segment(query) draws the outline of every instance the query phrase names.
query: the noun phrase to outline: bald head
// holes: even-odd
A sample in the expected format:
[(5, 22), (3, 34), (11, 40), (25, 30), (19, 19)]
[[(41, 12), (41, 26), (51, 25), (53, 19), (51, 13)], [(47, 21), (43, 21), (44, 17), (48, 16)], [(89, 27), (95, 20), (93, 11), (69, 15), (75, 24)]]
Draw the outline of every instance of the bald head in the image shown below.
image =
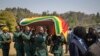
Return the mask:
[(25, 30), (28, 31), (30, 30), (30, 27), (29, 26), (25, 26)]
[(42, 26), (38, 26), (36, 30), (37, 31), (41, 33), (44, 33), (44, 28)]

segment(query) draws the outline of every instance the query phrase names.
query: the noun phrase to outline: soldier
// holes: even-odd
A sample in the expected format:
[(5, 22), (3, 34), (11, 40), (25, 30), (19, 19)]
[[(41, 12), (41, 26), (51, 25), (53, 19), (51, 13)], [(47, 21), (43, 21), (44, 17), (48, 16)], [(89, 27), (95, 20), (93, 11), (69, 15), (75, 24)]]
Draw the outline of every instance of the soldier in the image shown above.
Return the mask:
[(31, 50), (31, 44), (30, 40), (32, 33), (30, 30), (31, 29), (27, 26), (25, 26), (25, 28), (22, 34), (23, 39), (24, 43), (24, 50), (26, 54), (26, 56), (32, 56), (32, 50), (31, 52), (32, 48)]
[(0, 34), (2, 34), (2, 30), (0, 28)]
[(44, 32), (44, 28), (42, 26), (38, 26), (36, 29), (37, 33), (36, 32), (35, 42), (36, 48), (37, 56), (48, 56), (48, 53), (45, 41), (46, 41), (47, 34)]
[(52, 51), (51, 51), (54, 55), (55, 56), (63, 56), (63, 44), (64, 38), (60, 36), (58, 36), (54, 34), (52, 37)]
[(34, 30), (33, 28), (31, 37), (30, 42), (31, 40), (31, 46), (30, 44), (31, 48), (31, 52), (32, 56), (36, 56), (36, 49), (35, 40), (34, 40), (36, 36), (35, 29)]
[(3, 28), (3, 33), (1, 35), (2, 40), (0, 42), (2, 45), (3, 56), (9, 56), (9, 52), (11, 40), (11, 37), (8, 31), (10, 30), (6, 27)]
[(22, 33), (19, 26), (16, 26), (16, 31), (14, 32), (14, 36), (13, 41), (15, 42), (14, 47), (16, 50), (16, 56), (24, 56), (24, 48), (22, 36)]

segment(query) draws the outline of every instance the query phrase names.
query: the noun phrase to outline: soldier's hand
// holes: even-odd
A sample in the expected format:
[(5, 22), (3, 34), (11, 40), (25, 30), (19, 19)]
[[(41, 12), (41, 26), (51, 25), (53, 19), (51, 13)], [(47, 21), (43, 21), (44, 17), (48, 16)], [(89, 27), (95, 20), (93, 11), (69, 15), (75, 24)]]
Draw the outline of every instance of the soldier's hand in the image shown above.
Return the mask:
[(5, 44), (3, 43), (7, 43), (5, 41), (1, 41), (0, 43)]
[(4, 42), (6, 43), (10, 43), (12, 41), (10, 40), (6, 41)]

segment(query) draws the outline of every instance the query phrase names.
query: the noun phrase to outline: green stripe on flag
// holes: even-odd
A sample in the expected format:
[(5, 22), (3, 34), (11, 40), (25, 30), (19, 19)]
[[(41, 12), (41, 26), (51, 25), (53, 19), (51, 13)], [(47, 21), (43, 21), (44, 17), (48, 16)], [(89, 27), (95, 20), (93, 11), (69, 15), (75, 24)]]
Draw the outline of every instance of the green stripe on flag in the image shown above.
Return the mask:
[(61, 30), (60, 32), (60, 25), (58, 17), (54, 16), (47, 16), (43, 17), (37, 17), (33, 19), (27, 20), (21, 22), (21, 25), (28, 25), (35, 22), (42, 21), (48, 19), (49, 19), (53, 20), (55, 26), (56, 34), (60, 34)]

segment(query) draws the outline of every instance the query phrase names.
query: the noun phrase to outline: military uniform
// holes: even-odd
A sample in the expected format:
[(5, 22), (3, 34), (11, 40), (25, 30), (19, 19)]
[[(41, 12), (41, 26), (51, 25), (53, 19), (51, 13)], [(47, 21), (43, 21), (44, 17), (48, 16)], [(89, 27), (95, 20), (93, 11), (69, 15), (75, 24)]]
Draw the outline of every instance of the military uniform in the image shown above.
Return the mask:
[(24, 46), (22, 36), (22, 32), (20, 32), (16, 31), (15, 33), (14, 31), (14, 37), (13, 41), (15, 42), (14, 46), (16, 50), (16, 56), (24, 56)]
[(2, 30), (0, 28), (0, 34), (2, 34)]
[(30, 39), (31, 37), (32, 32), (28, 31), (27, 32), (23, 32), (22, 37), (23, 35), (24, 46), (24, 50), (26, 54), (26, 56), (32, 56), (32, 52)]
[(51, 52), (55, 55), (53, 56), (63, 56), (63, 45), (62, 47), (64, 39), (65, 38), (58, 36), (54, 35), (52, 38), (52, 42), (53, 44), (51, 48)]
[(45, 41), (47, 36), (47, 34), (42, 33), (38, 33), (37, 35), (36, 33), (35, 42), (36, 48), (37, 56), (48, 56), (48, 53)]
[(2, 40), (1, 41), (2, 46), (3, 56), (9, 56), (9, 51), (10, 47), (11, 37), (9, 33), (7, 31), (6, 33), (2, 33), (1, 36)]
[(2, 38), (0, 33), (0, 48), (2, 48), (2, 42), (1, 44)]
[(34, 34), (31, 35), (30, 43), (32, 56), (35, 56), (36, 54), (36, 50), (35, 39), (36, 35)]

